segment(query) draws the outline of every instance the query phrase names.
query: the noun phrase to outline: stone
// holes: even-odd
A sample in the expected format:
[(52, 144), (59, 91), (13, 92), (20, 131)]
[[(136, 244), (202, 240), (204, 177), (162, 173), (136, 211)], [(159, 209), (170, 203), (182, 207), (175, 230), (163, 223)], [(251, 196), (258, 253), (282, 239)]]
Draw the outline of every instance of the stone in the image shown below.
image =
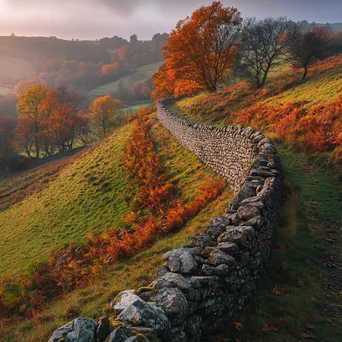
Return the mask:
[(109, 318), (107, 317), (101, 317), (98, 322), (98, 327), (96, 333), (96, 337), (100, 342), (105, 341), (108, 336), (109, 336), (111, 332), (111, 328)]
[(218, 249), (219, 249), (226, 253), (230, 255), (239, 250), (237, 244), (229, 242), (220, 242), (222, 243), (218, 243)]
[(263, 225), (264, 221), (262, 217), (263, 216), (256, 216), (245, 222), (244, 221), (244, 225), (250, 226), (257, 230), (260, 230)]
[(113, 330), (109, 336), (108, 342), (124, 342), (129, 338), (133, 336), (132, 331), (129, 329), (123, 326), (122, 326)]
[(221, 250), (219, 249), (217, 249), (211, 252), (209, 260), (210, 260), (210, 264), (217, 266), (221, 264), (225, 264), (230, 266), (234, 264), (235, 263), (235, 259), (231, 256), (227, 254)]
[(142, 299), (136, 294), (134, 290), (125, 290), (127, 291), (120, 292), (116, 297), (110, 304), (111, 308), (115, 311), (116, 314), (122, 313), (121, 312), (132, 304), (138, 301), (142, 301)]
[(153, 296), (152, 295), (151, 300), (155, 302), (158, 306), (162, 308), (166, 315), (173, 323), (180, 324), (184, 320), (188, 313), (188, 305), (187, 300), (182, 292), (177, 288), (166, 288), (159, 291)]
[(242, 220), (247, 221), (252, 218), (260, 215), (260, 210), (256, 207), (251, 204), (247, 204), (247, 205), (239, 207), (238, 211), (237, 209), (237, 214)]
[(255, 235), (255, 232), (253, 228), (248, 226), (244, 226), (234, 227), (236, 226), (229, 228), (228, 227), (226, 232), (222, 234), (221, 235), (218, 239), (218, 242), (232, 242), (238, 245), (239, 246), (246, 247), (248, 246), (248, 242), (252, 240), (252, 239)]
[(59, 342), (62, 338), (66, 342), (84, 342), (95, 341), (96, 336), (96, 332), (98, 325), (96, 321), (92, 319), (80, 317), (71, 322), (68, 323), (62, 327), (55, 330), (52, 335), (48, 342)]
[(191, 282), (181, 275), (176, 273), (168, 272), (162, 277), (160, 279), (168, 282), (174, 286), (172, 287), (177, 287), (182, 290), (189, 290), (192, 288), (191, 283)]
[(143, 326), (154, 329), (158, 332), (163, 332), (163, 330), (170, 328), (170, 323), (168, 319), (161, 308), (158, 308), (157, 306), (149, 304), (141, 300), (133, 303), (119, 314), (118, 320), (134, 325), (138, 325)]
[(271, 146), (273, 145), (270, 145), (271, 141), (269, 138), (262, 138), (264, 139), (260, 140), (257, 146), (259, 149), (262, 145), (267, 144)]

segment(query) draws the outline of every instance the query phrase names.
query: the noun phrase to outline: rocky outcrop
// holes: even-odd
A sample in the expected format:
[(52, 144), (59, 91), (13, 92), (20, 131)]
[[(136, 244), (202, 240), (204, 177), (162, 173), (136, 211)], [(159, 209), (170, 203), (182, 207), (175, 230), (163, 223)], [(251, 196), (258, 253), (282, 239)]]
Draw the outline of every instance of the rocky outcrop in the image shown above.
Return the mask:
[(63, 336), (64, 341), (86, 341), (83, 336), (89, 336), (89, 341), (93, 341), (90, 331), (97, 331), (96, 337), (100, 342), (106, 337), (108, 341), (126, 342), (133, 341), (166, 341), (170, 342), (191, 341), (201, 341), (205, 337), (221, 330), (234, 321), (238, 313), (256, 291), (256, 282), (262, 273), (270, 254), (272, 237), (281, 208), (282, 200), (282, 177), (281, 164), (275, 148), (270, 140), (261, 133), (240, 125), (218, 128), (190, 123), (167, 110), (164, 103), (158, 103), (158, 119), (172, 134), (178, 141), (224, 178), (236, 194), (225, 214), (212, 220), (206, 231), (192, 238), (190, 243), (179, 249), (168, 252), (163, 256), (165, 263), (154, 282), (147, 287), (122, 292), (112, 301), (111, 306), (115, 320), (111, 322), (106, 318), (102, 318), (98, 324), (92, 323), (91, 328), (79, 329), (76, 320), (55, 331), (50, 341), (55, 342), (57, 337)]

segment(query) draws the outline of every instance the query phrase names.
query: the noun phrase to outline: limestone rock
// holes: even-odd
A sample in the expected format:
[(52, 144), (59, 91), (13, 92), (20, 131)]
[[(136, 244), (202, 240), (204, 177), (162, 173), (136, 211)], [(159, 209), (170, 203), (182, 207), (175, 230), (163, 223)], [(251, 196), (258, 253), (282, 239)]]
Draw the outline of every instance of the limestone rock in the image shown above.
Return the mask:
[[(163, 259), (168, 261), (167, 263), (167, 267), (169, 268), (171, 272), (190, 273), (194, 272), (197, 268), (197, 263), (193, 256), (188, 249), (182, 248), (181, 249), (177, 249), (169, 252), (164, 255)], [(201, 248), (196, 248), (199, 249)]]
[(63, 337), (65, 342), (89, 342), (95, 341), (96, 335), (97, 326), (98, 326), (96, 321), (88, 318), (78, 318), (73, 321), (55, 330), (52, 335), (48, 342), (59, 342)]
[(252, 240), (252, 239), (255, 235), (255, 231), (252, 227), (246, 226), (240, 226), (238, 227), (234, 227), (230, 228), (218, 238), (218, 242), (231, 242), (235, 243), (240, 246), (244, 247), (248, 247), (248, 242)]
[(223, 264), (229, 265), (230, 266), (234, 264), (235, 263), (235, 259), (231, 256), (219, 249), (216, 249), (212, 251), (210, 255), (210, 264), (217, 266)]
[(129, 323), (133, 325), (138, 325), (147, 327), (155, 329), (157, 331), (161, 332), (166, 329), (170, 329), (170, 323), (168, 319), (164, 313), (162, 309), (150, 304), (149, 304), (141, 300), (133, 303), (119, 314), (118, 319), (123, 322)]
[(191, 282), (181, 275), (176, 273), (168, 272), (163, 276), (159, 279), (166, 281), (171, 284), (175, 287), (177, 287), (182, 290), (189, 290), (192, 288), (191, 283)]
[(134, 302), (142, 301), (142, 299), (132, 290), (127, 290), (118, 294), (115, 299), (111, 302), (110, 306), (115, 312), (117, 314), (121, 313), (121, 312), (132, 304), (136, 303)]
[(247, 205), (239, 207), (237, 214), (242, 220), (247, 221), (252, 218), (260, 215), (260, 210), (256, 207), (251, 204), (247, 204)]
[(167, 317), (174, 323), (178, 324), (183, 322), (188, 313), (188, 305), (187, 300), (182, 292), (177, 288), (166, 288), (157, 292), (157, 294), (151, 297), (151, 300), (155, 302), (157, 305), (163, 309)]

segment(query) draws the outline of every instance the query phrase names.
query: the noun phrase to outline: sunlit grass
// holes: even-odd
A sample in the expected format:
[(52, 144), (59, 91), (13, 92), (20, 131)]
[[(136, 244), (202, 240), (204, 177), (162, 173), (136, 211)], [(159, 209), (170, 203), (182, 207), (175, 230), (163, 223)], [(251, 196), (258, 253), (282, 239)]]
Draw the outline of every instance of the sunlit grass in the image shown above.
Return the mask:
[[(61, 300), (57, 300), (47, 306), (48, 307), (32, 319), (22, 320), (15, 319), (0, 323), (0, 335), (5, 336), (4, 341), (46, 341), (54, 328), (62, 325), (78, 316), (84, 316), (96, 318), (102, 315), (104, 309), (117, 292), (131, 288), (138, 288), (149, 283), (156, 278), (156, 270), (162, 266), (162, 254), (171, 249), (181, 247), (184, 243), (188, 242), (190, 237), (204, 230), (211, 218), (221, 215), (225, 210), (233, 196), (232, 190), (226, 189), (221, 196), (206, 207), (179, 232), (160, 239), (150, 248), (129, 259), (120, 261), (114, 265), (100, 277), (84, 288), (67, 295)], [(215, 177), (214, 173), (198, 160), (194, 155), (179, 144), (166, 129), (161, 126), (154, 117), (152, 131), (153, 137), (156, 142), (156, 147), (172, 183), (176, 183), (184, 201), (192, 199), (200, 187), (207, 183), (208, 177)], [(108, 157), (112, 155), (115, 151), (111, 151)], [(129, 134), (128, 130), (125, 134)]]
[(62, 171), (56, 179), (40, 192), (32, 195), (21, 202), (0, 213), (0, 229), (1, 233), (0, 248), (0, 272), (2, 276), (11, 275), (25, 270), (30, 262), (40, 259), (47, 259), (53, 250), (60, 248), (74, 240), (81, 243), (87, 232), (97, 233), (105, 231), (112, 226), (121, 224), (121, 217), (128, 214), (130, 210), (127, 200), (132, 195), (127, 187), (127, 176), (124, 168), (121, 164), (123, 152), (129, 137), (130, 126), (125, 126), (110, 137), (103, 143), (87, 153)]

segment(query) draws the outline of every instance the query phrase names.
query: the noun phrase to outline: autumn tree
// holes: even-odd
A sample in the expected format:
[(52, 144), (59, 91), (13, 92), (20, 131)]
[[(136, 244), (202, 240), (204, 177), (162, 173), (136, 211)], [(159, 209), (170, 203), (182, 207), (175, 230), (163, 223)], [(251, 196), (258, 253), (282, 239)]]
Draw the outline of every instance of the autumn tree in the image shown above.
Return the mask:
[[(21, 124), (21, 121), (25, 121), (28, 126), (32, 127), (32, 132), (25, 132), (25, 136), (31, 135), (28, 139), (33, 141), (35, 150), (35, 157), (39, 159), (40, 155), (42, 142), (42, 135), (44, 131), (47, 117), (48, 113), (45, 101), (50, 93), (50, 89), (44, 85), (35, 84), (31, 86), (26, 88), (24, 92), (20, 93), (18, 97), (17, 110), (19, 115), (18, 122), (18, 126), (17, 130), (25, 129), (26, 131), (25, 125)], [(21, 134), (19, 131), (19, 135)], [(29, 152), (29, 156), (31, 156)]]
[(53, 153), (55, 147), (60, 152), (73, 149), (74, 144), (77, 139), (83, 140), (83, 135), (86, 134), (88, 121), (90, 121), (81, 113), (84, 113), (85, 109), (79, 96), (75, 93), (69, 93), (65, 87), (58, 87), (56, 91), (51, 90), (49, 95), (46, 99), (45, 105), (49, 111), (49, 115), (45, 132), (45, 137), (50, 143), (51, 152), (47, 148), (45, 153), (49, 154)]
[(294, 62), (294, 66), (299, 67), (304, 69), (302, 80), (305, 80), (307, 75), (309, 66), (315, 63), (319, 59), (323, 57), (325, 49), (329, 34), (326, 29), (322, 28), (318, 28), (305, 32), (301, 31), (300, 27), (296, 27), (290, 35), (289, 38), (290, 41), (289, 46), (290, 53), (292, 58)]
[(99, 136), (103, 138), (107, 135), (111, 127), (115, 126), (119, 117), (120, 111), (122, 107), (120, 100), (111, 98), (110, 96), (103, 96), (94, 100), (91, 105), (89, 110), (92, 120), (93, 125)]
[(232, 7), (224, 7), (220, 1), (215, 1), (209, 6), (204, 6), (195, 11), (191, 16), (179, 21), (176, 27), (172, 32), (164, 49), (164, 57), (166, 61), (165, 67), (160, 69), (158, 73), (154, 76), (156, 89), (155, 96), (167, 92), (159, 88), (162, 84), (159, 73), (166, 73), (166, 82), (174, 85), (173, 95), (178, 96), (201, 90), (213, 92), (223, 83), (226, 75), (228, 73), (234, 59), (234, 47), (237, 42), (242, 19), (237, 9)]
[(281, 17), (277, 18), (267, 18), (258, 22), (255, 18), (247, 18), (244, 22), (241, 34), (241, 38), (243, 46), (242, 55), (242, 61), (248, 76), (256, 86), (258, 88), (262, 88), (265, 84), (271, 67), (283, 57), (289, 44), (289, 39), (287, 38), (287, 34), (291, 28), (292, 24), (288, 21), (286, 17)]

